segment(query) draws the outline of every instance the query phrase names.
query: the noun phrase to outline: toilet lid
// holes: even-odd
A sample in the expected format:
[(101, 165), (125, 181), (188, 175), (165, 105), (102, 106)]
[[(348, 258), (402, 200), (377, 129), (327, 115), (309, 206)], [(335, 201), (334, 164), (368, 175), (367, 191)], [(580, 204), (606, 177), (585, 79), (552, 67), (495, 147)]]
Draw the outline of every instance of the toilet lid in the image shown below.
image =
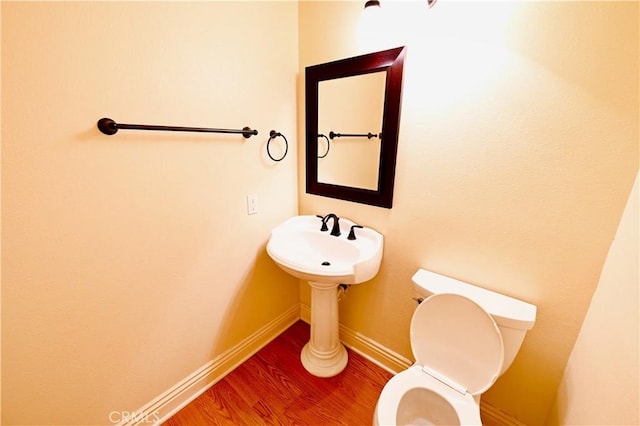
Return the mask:
[(476, 303), (465, 297), (453, 294), (434, 294), (423, 301), (416, 310), (412, 318), (410, 334), (412, 350), (417, 362), (421, 364), (425, 370), (451, 386), (474, 395), (479, 394), (491, 387), (500, 373), (504, 359), (503, 342), (500, 332), (493, 318)]

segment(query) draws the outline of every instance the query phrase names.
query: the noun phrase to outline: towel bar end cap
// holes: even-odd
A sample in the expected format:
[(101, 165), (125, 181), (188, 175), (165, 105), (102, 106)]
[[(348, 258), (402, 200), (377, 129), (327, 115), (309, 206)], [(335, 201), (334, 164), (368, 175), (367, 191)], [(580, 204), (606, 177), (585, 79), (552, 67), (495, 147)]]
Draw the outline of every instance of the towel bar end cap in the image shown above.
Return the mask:
[(243, 134), (242, 132), (243, 137), (248, 139), (249, 138), (253, 135), (258, 135), (258, 131), (257, 130), (253, 130), (249, 127), (243, 127)]
[(111, 135), (116, 134), (118, 130), (117, 123), (113, 120), (109, 118), (102, 118), (98, 121), (97, 125), (100, 131), (105, 134), (107, 135)]

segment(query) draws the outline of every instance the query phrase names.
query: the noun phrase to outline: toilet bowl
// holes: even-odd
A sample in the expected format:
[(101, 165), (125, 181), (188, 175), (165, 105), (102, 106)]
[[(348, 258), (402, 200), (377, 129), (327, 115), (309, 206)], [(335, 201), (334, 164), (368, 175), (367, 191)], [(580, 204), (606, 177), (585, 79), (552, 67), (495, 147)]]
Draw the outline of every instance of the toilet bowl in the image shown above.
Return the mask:
[(386, 385), (377, 403), (373, 425), (481, 425), (479, 408), (472, 396), (461, 397), (456, 391), (436, 379), (426, 377), (420, 366), (415, 365), (395, 376)]
[(492, 386), (499, 376), (508, 368), (520, 347), (526, 331), (532, 327), (535, 320), (536, 308), (530, 304), (431, 272), (420, 270), (413, 277), (421, 296), (427, 296), (417, 308), (412, 318), (410, 330), (411, 347), (416, 360), (414, 365), (393, 377), (383, 388), (376, 407), (373, 421), (373, 425), (481, 425), (479, 403), (481, 394)]

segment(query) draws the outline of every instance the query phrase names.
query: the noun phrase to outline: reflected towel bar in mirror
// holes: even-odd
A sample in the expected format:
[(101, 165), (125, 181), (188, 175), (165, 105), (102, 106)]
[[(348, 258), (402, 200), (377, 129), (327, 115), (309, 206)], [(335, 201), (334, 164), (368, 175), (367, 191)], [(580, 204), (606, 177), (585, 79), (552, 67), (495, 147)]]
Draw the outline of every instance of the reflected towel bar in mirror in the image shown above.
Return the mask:
[(372, 133), (360, 134), (337, 133), (331, 131), (330, 130), (329, 136), (331, 139), (343, 137), (367, 137), (368, 139), (375, 138), (377, 138), (376, 137), (381, 139), (382, 135), (381, 133), (377, 134)]

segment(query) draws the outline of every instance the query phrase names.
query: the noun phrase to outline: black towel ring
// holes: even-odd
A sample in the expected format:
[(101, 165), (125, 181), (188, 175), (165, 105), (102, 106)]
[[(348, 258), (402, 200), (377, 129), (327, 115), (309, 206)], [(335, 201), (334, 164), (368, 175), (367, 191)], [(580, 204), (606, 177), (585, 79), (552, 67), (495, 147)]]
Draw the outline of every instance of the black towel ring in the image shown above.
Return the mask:
[[(273, 161), (278, 162), (282, 160), (286, 157), (288, 150), (288, 142), (285, 136), (279, 132), (274, 131), (276, 130), (271, 130), (269, 140), (268, 140), (266, 149), (268, 155)], [(270, 150), (270, 142), (277, 137), (281, 137), (284, 139), (285, 143), (285, 151), (283, 155), (278, 159), (275, 158), (271, 155)]]
[(318, 158), (324, 158), (328, 155), (330, 148), (330, 141), (328, 137), (326, 135), (322, 134), (318, 134), (318, 137), (322, 137), (326, 140), (327, 144), (327, 148), (325, 153), (322, 156), (318, 155)]

